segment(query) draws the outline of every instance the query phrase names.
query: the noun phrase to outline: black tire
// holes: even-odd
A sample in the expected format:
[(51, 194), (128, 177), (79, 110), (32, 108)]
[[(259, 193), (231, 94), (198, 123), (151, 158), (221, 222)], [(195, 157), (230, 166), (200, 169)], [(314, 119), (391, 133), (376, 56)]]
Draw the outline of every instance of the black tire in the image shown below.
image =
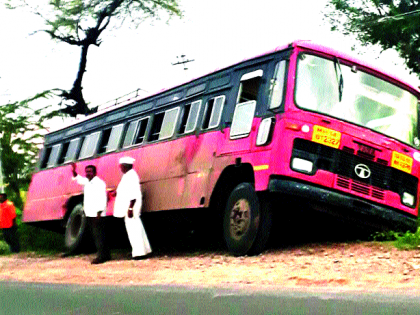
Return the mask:
[(227, 201), (224, 214), (223, 225), (224, 238), (228, 249), (230, 253), (236, 256), (246, 255), (251, 253), (255, 254), (256, 251), (261, 250), (262, 245), (266, 245), (255, 241), (260, 233), (261, 225), (261, 217), (259, 200), (252, 184), (248, 183), (241, 183), (233, 189)]
[(260, 204), (260, 217), (257, 235), (251, 248), (247, 254), (250, 255), (257, 255), (265, 250), (270, 237), (272, 225), (273, 218), (272, 213), (272, 205), (269, 196), (264, 195), (259, 195)]
[(79, 203), (73, 207), (67, 221), (65, 229), (64, 240), (64, 246), (67, 254), (74, 253), (80, 251), (83, 247), (84, 241), (86, 237), (87, 233), (87, 220), (83, 209), (83, 205)]

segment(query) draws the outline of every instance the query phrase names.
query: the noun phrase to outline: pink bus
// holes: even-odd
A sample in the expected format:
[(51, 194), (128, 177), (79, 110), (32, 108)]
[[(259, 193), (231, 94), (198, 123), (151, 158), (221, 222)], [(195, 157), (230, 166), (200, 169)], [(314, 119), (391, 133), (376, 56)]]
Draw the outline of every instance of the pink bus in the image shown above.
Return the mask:
[[(266, 247), (274, 214), (283, 212), (285, 201), (304, 201), (316, 209), (380, 229), (416, 230), (419, 198), (418, 180), (420, 167), (418, 124), (418, 106), (419, 90), (384, 72), (350, 56), (307, 41), (298, 41), (143, 99), (137, 100), (91, 115), (87, 119), (46, 135), (38, 167), (32, 178), (23, 215), (24, 222), (63, 229), (67, 249), (72, 250), (83, 244), (85, 224), (82, 208), (82, 189), (71, 180), (70, 163), (75, 161), (81, 171), (89, 163), (97, 166), (99, 176), (105, 180), (110, 191), (115, 189), (120, 179), (118, 158), (129, 155), (137, 160), (133, 166), (140, 176), (144, 200), (143, 213), (151, 216), (156, 212), (185, 209), (204, 214), (209, 220), (203, 224), (217, 224), (221, 229), (228, 249), (233, 255), (258, 254)], [(109, 198), (107, 214), (112, 216), (114, 199)]]

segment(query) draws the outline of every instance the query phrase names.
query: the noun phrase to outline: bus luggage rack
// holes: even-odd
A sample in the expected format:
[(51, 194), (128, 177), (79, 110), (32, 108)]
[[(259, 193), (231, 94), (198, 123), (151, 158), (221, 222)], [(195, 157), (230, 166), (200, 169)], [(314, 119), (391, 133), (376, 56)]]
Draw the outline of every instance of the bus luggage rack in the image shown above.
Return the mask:
[(147, 93), (145, 94), (149, 94), (149, 92), (140, 88), (139, 88), (135, 90), (117, 98), (106, 102), (95, 107), (97, 107), (98, 112), (108, 110), (113, 107), (117, 107), (125, 105), (144, 98), (146, 96), (141, 96), (140, 93), (141, 91)]

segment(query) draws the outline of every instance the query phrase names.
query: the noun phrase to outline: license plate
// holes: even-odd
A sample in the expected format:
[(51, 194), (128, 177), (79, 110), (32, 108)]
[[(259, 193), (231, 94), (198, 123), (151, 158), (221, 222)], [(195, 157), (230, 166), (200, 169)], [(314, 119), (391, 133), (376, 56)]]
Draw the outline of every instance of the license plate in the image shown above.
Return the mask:
[(312, 140), (314, 142), (322, 144), (331, 147), (335, 148), (339, 148), (340, 144), (341, 137), (341, 133), (335, 130), (316, 125), (315, 125), (313, 129)]
[(391, 166), (402, 171), (406, 172), (411, 174), (412, 170), (413, 160), (412, 158), (399, 152), (393, 151), (392, 154)]

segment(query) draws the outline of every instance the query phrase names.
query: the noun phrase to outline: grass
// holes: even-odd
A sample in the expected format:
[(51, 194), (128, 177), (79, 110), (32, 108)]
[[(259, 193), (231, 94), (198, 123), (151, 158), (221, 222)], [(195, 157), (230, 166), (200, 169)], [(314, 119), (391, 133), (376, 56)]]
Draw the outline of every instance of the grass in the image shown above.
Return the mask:
[(35, 251), (39, 253), (49, 254), (48, 253), (53, 254), (59, 252), (63, 252), (64, 250), (63, 243), (64, 245), (63, 235), (61, 234), (45, 230), (25, 224), (21, 224), (18, 228), (19, 238), (21, 246), (21, 251)]
[(392, 231), (377, 232), (371, 236), (374, 241), (385, 242), (392, 242), (395, 247), (402, 250), (412, 250), (420, 248), (420, 221), (416, 232), (410, 232), (408, 231), (404, 233)]

